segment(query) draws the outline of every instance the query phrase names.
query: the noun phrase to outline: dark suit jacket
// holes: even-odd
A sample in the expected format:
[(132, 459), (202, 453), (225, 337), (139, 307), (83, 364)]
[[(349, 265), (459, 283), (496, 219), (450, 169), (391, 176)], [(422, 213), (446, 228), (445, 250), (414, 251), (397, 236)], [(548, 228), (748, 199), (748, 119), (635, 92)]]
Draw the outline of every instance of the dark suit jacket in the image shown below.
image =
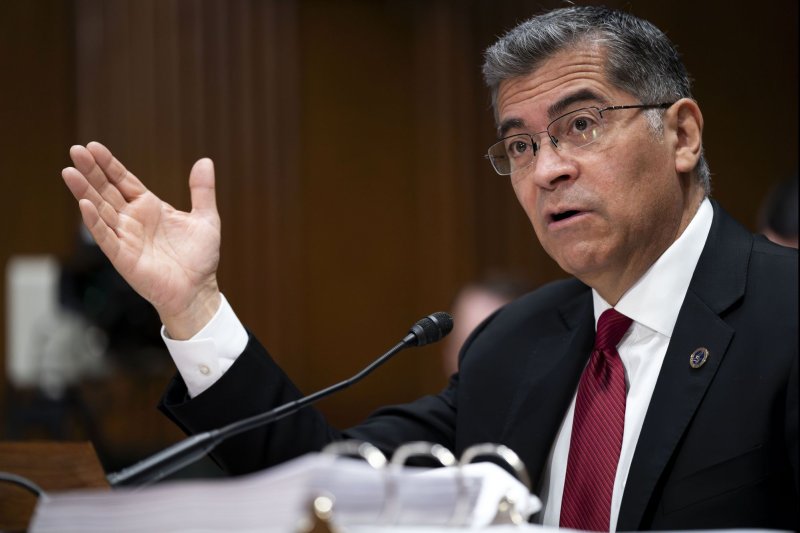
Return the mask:
[[(714, 204), (713, 224), (676, 324), (633, 457), (618, 520), (618, 530), (759, 527), (800, 530), (798, 471), (798, 281), (797, 253), (751, 235)], [(459, 372), (443, 392), (408, 404), (381, 409), (359, 426), (342, 432), (330, 427), (319, 413), (310, 408), (270, 426), (236, 437), (218, 448), (215, 458), (233, 474), (256, 470), (321, 447), (332, 439), (355, 438), (370, 441), (389, 452), (404, 441), (423, 440), (439, 442), (459, 455), (469, 445), (485, 442), (504, 443), (520, 455), (535, 483), (539, 482), (557, 431), (573, 395), (594, 341), (594, 323), (591, 289), (574, 279), (550, 284), (506, 306), (481, 325), (462, 350)], [(162, 402), (161, 409), (189, 433), (207, 430), (296, 398), (301, 394), (252, 337), (247, 348), (229, 371), (211, 388), (190, 401), (180, 377), (175, 379)], [(711, 355), (701, 368), (689, 366), (689, 355), (698, 347), (707, 347)]]

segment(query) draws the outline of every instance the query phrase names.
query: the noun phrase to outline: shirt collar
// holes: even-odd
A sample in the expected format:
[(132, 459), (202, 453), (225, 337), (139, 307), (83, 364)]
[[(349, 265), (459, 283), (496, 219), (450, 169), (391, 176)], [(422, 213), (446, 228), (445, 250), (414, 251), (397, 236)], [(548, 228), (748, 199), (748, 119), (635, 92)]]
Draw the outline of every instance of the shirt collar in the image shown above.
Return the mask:
[[(701, 204), (692, 220), (682, 234), (657, 260), (633, 286), (624, 294), (615, 307), (621, 313), (639, 323), (667, 337), (671, 337), (680, 310), (696, 266), (710, 231), (714, 211), (707, 197)], [(593, 300), (596, 325), (601, 313), (611, 307), (593, 288)]]

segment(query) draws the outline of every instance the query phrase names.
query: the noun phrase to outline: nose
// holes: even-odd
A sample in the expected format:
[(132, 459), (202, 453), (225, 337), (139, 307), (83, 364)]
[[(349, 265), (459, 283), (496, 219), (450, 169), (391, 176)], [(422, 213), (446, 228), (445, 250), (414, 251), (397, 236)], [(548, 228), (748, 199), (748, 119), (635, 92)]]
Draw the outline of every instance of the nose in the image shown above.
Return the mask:
[(547, 190), (555, 190), (560, 184), (573, 180), (577, 174), (577, 168), (575, 162), (564, 149), (559, 148), (556, 141), (552, 141), (545, 136), (539, 150), (530, 166), (523, 170), (524, 174), (518, 178), (524, 180), (529, 180), (538, 187)]

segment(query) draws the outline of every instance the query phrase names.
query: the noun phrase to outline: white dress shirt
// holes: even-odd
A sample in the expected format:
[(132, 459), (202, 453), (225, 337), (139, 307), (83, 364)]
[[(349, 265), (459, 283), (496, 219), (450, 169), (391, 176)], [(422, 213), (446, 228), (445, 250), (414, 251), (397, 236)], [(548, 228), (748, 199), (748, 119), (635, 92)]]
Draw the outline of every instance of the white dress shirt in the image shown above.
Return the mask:
[[(627, 394), (624, 432), (620, 458), (613, 488), (610, 531), (615, 531), (624, 488), (636, 444), (678, 314), (710, 229), (714, 212), (709, 201), (705, 198), (693, 219), (682, 234), (623, 296), (615, 308), (634, 321), (618, 347), (626, 374)], [(195, 397), (215, 383), (243, 351), (248, 341), (247, 332), (224, 297), (217, 313), (203, 329), (187, 341), (170, 340), (162, 326), (162, 336), (191, 397)], [(545, 470), (541, 498), (545, 506), (540, 514), (544, 525), (558, 526), (568, 457), (575, 403), (574, 397), (559, 430)], [(593, 290), (595, 325), (603, 311), (611, 307)]]
[(197, 333), (189, 340), (179, 341), (169, 338), (165, 328), (161, 327), (161, 335), (177, 367), (178, 371), (186, 384), (189, 395), (194, 398), (215, 383), (233, 363), (244, 350), (248, 341), (248, 334), (223, 294), (220, 306), (212, 319)]
[[(610, 531), (615, 531), (625, 485), (636, 445), (677, 318), (697, 263), (710, 231), (713, 213), (709, 200), (705, 199), (692, 220), (682, 234), (659, 258), (650, 268), (620, 299), (615, 309), (634, 321), (617, 348), (625, 369), (627, 392), (623, 440), (611, 499)], [(545, 471), (540, 498), (545, 506), (540, 514), (544, 525), (557, 527), (559, 523), (577, 390), (556, 437)], [(611, 306), (593, 290), (595, 328), (601, 314)]]

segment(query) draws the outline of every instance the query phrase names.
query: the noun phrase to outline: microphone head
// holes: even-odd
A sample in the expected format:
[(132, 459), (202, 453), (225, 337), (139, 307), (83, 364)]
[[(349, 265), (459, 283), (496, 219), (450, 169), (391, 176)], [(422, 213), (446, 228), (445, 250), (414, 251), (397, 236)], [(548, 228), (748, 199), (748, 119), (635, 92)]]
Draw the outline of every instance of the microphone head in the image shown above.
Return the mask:
[(417, 346), (421, 346), (438, 341), (450, 333), (453, 327), (453, 319), (447, 312), (436, 312), (416, 322), (404, 340), (408, 344)]

